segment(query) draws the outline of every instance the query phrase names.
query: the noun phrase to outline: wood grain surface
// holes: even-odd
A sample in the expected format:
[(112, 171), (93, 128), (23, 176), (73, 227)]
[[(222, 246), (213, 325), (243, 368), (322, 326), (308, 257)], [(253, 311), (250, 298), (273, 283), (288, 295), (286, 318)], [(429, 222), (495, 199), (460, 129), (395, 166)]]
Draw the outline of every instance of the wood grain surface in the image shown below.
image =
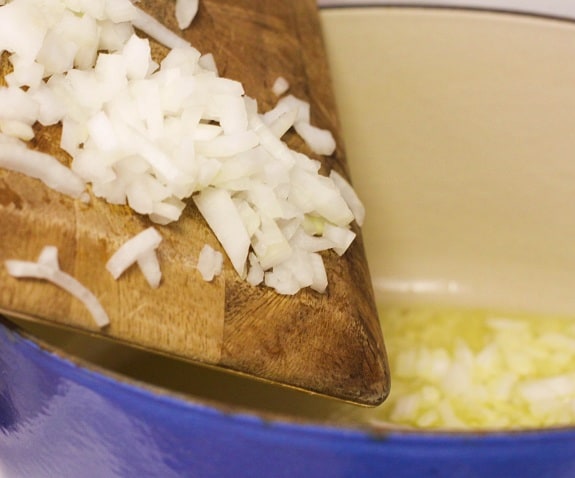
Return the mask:
[[(195, 266), (199, 252), (205, 243), (221, 251), (217, 241), (190, 200), (181, 220), (173, 225), (157, 227), (164, 239), (158, 251), (164, 281), (158, 289), (151, 289), (137, 270), (132, 268), (116, 282), (103, 266), (111, 254), (127, 239), (151, 224), (148, 219), (130, 212), (127, 207), (110, 205), (94, 197), (88, 205), (54, 192), (33, 179), (0, 169), (0, 263), (9, 258), (35, 260), (44, 245), (58, 246), (61, 268), (89, 287), (110, 315), (111, 325), (99, 331), (82, 304), (57, 288), (41, 281), (12, 279), (0, 266), (0, 309), (5, 313), (103, 335), (128, 344), (195, 361), (349, 401), (372, 405), (382, 402), (389, 390), (389, 374), (361, 234), (341, 259), (332, 252), (323, 254), (330, 286), (324, 295), (306, 289), (293, 296), (282, 296), (265, 287), (253, 287), (240, 279), (226, 258), (223, 273), (212, 282), (204, 282)], [(346, 162), (315, 0), (279, 2), (274, 0), (202, 0), (194, 24), (181, 34), (203, 53), (213, 52), (220, 75), (241, 81), (248, 95), (257, 99), (261, 112), (271, 108), (277, 100), (270, 87), (280, 74), (290, 82), (290, 92), (311, 103), (312, 123), (335, 133), (338, 146), (334, 156), (322, 159), (325, 173), (334, 168), (348, 177)], [(70, 160), (58, 147), (60, 127), (37, 128), (32, 148), (49, 152), (65, 162)], [(144, 0), (138, 4), (177, 32), (172, 1)], [(290, 132), (286, 137), (290, 147), (313, 156), (298, 137)], [(164, 48), (155, 45), (154, 54), (161, 57)], [(8, 68), (5, 55), (1, 64), (5, 74)]]

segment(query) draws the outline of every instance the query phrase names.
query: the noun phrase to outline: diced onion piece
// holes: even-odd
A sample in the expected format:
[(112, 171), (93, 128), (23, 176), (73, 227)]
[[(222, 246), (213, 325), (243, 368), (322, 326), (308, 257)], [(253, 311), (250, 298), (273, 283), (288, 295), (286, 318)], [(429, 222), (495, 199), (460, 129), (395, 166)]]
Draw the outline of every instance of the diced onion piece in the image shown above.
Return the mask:
[(256, 134), (250, 131), (229, 135), (222, 135), (208, 141), (196, 142), (196, 153), (216, 158), (233, 156), (249, 150), (258, 145), (258, 138)]
[(28, 90), (28, 94), (39, 106), (37, 121), (44, 126), (52, 125), (58, 123), (66, 113), (66, 109), (63, 103), (58, 98), (54, 91), (48, 87), (45, 83), (41, 83), (38, 87)]
[(137, 259), (137, 263), (140, 269), (146, 280), (151, 288), (155, 288), (159, 287), (161, 281), (162, 275), (160, 266), (157, 255), (155, 250), (150, 250), (141, 254)]
[(54, 269), (59, 269), (58, 251), (57, 247), (53, 246), (45, 246), (38, 257), (37, 262), (41, 264), (45, 265)]
[(183, 30), (190, 26), (197, 13), (199, 5), (199, 0), (176, 0), (175, 10), (175, 14), (178, 25), (179, 28)]
[(60, 270), (55, 266), (53, 254), (54, 248), (52, 251), (40, 254), (42, 262), (35, 262), (16, 260), (9, 260), (5, 261), (5, 265), (9, 274), (16, 278), (30, 278), (46, 280), (63, 289), (81, 301), (86, 307), (99, 327), (106, 327), (109, 323), (109, 319), (107, 314), (99, 301), (94, 294), (77, 280), (68, 274)]
[(293, 95), (288, 95), (278, 100), (277, 107), (285, 109), (295, 109), (298, 111), (298, 115), (296, 121), (303, 123), (310, 123), (310, 106), (309, 102), (304, 101), (298, 98)]
[(112, 151), (117, 148), (118, 144), (113, 124), (112, 123), (104, 111), (100, 111), (88, 121), (87, 126), (91, 138), (96, 144), (99, 149), (104, 152)]
[(328, 156), (334, 153), (336, 146), (335, 140), (332, 134), (329, 130), (318, 128), (306, 122), (296, 122), (294, 126), (295, 130), (302, 138), (314, 153)]
[(22, 143), (12, 143), (8, 144), (3, 144), (0, 150), (0, 167), (25, 174), (34, 178), (39, 179), (48, 186), (64, 194), (77, 198), (81, 196), (85, 189), (85, 185), (83, 180), (53, 157), (47, 154), (29, 149)]
[(308, 287), (312, 285), (314, 277), (314, 273), (311, 261), (310, 254), (302, 250), (295, 250), (292, 255), (289, 262), (285, 262), (285, 266), (291, 271), (291, 273), (298, 283), (300, 288)]
[(360, 227), (363, 226), (365, 215), (365, 208), (362, 202), (359, 198), (356, 192), (346, 179), (333, 169), (330, 173), (330, 177), (338, 188), (342, 196), (353, 213), (355, 220)]
[(325, 237), (319, 237), (308, 234), (302, 229), (298, 229), (300, 230), (296, 231), (290, 241), (293, 247), (309, 252), (318, 252), (328, 250), (334, 246), (334, 242)]
[(228, 191), (220, 189), (208, 188), (193, 197), (194, 201), (200, 212), (214, 233), (226, 252), (236, 271), (243, 278), (246, 274), (246, 262), (250, 246), (250, 238), (243, 223), (242, 218), (237, 209)]
[(0, 44), (5, 50), (13, 53), (16, 52), (24, 61), (28, 63), (33, 61), (41, 48), (46, 34), (47, 26), (42, 16), (42, 12), (31, 2), (13, 2), (4, 5), (0, 11)]
[(122, 53), (126, 66), (126, 74), (128, 79), (132, 80), (145, 78), (150, 71), (151, 62), (151, 48), (148, 40), (140, 38), (136, 35), (134, 33), (123, 46)]
[(250, 266), (249, 267), (249, 271), (246, 280), (250, 284), (255, 286), (260, 284), (264, 279), (264, 271), (256, 257), (255, 253), (249, 253), (248, 257)]
[(211, 281), (222, 272), (223, 264), (223, 258), (222, 254), (214, 249), (209, 244), (205, 244), (200, 252), (197, 264), (197, 268), (205, 281)]
[(344, 226), (350, 223), (353, 219), (353, 214), (343, 199), (332, 181), (325, 177), (312, 174), (306, 171), (300, 170), (292, 171), (291, 194), (292, 200), (304, 213), (315, 211), (323, 216), (329, 221), (337, 225)]
[(17, 87), (0, 87), (0, 105), (3, 105), (0, 109), (0, 118), (3, 119), (17, 120), (29, 125), (32, 125), (38, 118), (40, 109), (38, 104), (34, 99), (21, 89)]
[(171, 202), (165, 201), (163, 202), (155, 203), (154, 205), (152, 214), (149, 216), (152, 221), (156, 223), (161, 225), (165, 225), (170, 223), (179, 219), (185, 205), (182, 201), (173, 201)]
[(136, 6), (132, 22), (134, 26), (156, 40), (169, 48), (184, 48), (191, 47), (189, 43), (173, 32), (152, 16), (137, 7)]
[(20, 57), (16, 54), (14, 54), (9, 58), (13, 66), (13, 71), (5, 76), (6, 83), (11, 87), (23, 87), (21, 86), (36, 88), (42, 83), (42, 79), (44, 75), (44, 66), (37, 62), (24, 63)]
[(355, 238), (356, 234), (348, 228), (339, 226), (334, 226), (328, 223), (324, 227), (323, 237), (327, 239), (332, 243), (332, 247), (336, 253), (341, 257), (349, 247)]
[(259, 229), (261, 223), (261, 219), (259, 215), (246, 201), (242, 200), (243, 201), (236, 202), (236, 207), (241, 217), (247, 232), (250, 237)]
[(290, 258), (293, 249), (274, 220), (264, 216), (262, 219), (261, 228), (255, 232), (252, 244), (255, 253), (262, 268), (266, 270), (280, 264)]
[(29, 125), (23, 122), (16, 120), (0, 119), (0, 132), (6, 135), (26, 141), (33, 139), (35, 135), (33, 128)]
[(289, 269), (285, 267), (278, 267), (269, 272), (266, 272), (264, 278), (265, 285), (274, 289), (279, 293), (285, 295), (294, 295), (301, 289), (300, 285)]
[(218, 76), (218, 71), (217, 64), (214, 57), (212, 53), (208, 53), (203, 55), (199, 58), (199, 65), (206, 70), (210, 71), (214, 73)]
[(297, 109), (290, 109), (284, 112), (271, 123), (270, 123), (269, 127), (273, 134), (279, 138), (283, 137), (283, 136), (290, 128), (294, 126), (297, 117), (298, 111)]
[(111, 1), (105, 1), (105, 14), (112, 22), (117, 23), (128, 22), (132, 21), (136, 13), (135, 11), (136, 9), (130, 0), (115, 0)]
[(276, 137), (269, 127), (256, 115), (252, 115), (249, 120), (251, 129), (259, 136), (260, 145), (274, 157), (285, 164), (288, 167), (292, 167), (295, 161), (289, 149), (286, 144)]
[(280, 96), (287, 92), (290, 86), (289, 83), (284, 77), (280, 76), (281, 77), (276, 78), (272, 87), (272, 91), (276, 96)]
[(318, 253), (313, 253), (309, 255), (309, 259), (313, 270), (313, 281), (310, 287), (318, 292), (323, 293), (326, 289), (328, 284), (328, 280), (327, 275), (322, 257)]
[(162, 237), (155, 228), (150, 227), (137, 234), (122, 244), (122, 245), (110, 258), (106, 264), (106, 268), (112, 275), (117, 280), (123, 272), (142, 257), (156, 249), (162, 241)]

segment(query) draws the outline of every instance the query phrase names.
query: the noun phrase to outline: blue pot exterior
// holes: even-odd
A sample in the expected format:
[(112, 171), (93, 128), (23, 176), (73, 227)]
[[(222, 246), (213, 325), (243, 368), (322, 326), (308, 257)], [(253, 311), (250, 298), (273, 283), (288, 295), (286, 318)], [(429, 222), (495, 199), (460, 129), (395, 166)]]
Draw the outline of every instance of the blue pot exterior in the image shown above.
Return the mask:
[(396, 478), (449, 477), (476, 477), (571, 478), (575, 476), (575, 429), (512, 434), (467, 435), (389, 432), (380, 434), (357, 430), (266, 420), (255, 415), (242, 414), (176, 397), (135, 384), (124, 382), (72, 362), (46, 350), (9, 327), (0, 325), (0, 478), (32, 478), (199, 477), (203, 478), (242, 477), (375, 477), (392, 476)]

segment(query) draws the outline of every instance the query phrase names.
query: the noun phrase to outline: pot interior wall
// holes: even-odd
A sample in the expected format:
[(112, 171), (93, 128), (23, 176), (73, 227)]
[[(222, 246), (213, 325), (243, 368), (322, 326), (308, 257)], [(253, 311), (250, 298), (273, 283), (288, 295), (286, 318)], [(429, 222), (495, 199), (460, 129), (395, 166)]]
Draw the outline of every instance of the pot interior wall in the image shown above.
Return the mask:
[(571, 243), (575, 233), (575, 160), (575, 136), (572, 132), (575, 114), (575, 24), (524, 16), (458, 10), (394, 8), (327, 10), (322, 16), (352, 176), (369, 212), (364, 231), (375, 287), (382, 301), (482, 306), (500, 309), (569, 314), (575, 312), (575, 249)]

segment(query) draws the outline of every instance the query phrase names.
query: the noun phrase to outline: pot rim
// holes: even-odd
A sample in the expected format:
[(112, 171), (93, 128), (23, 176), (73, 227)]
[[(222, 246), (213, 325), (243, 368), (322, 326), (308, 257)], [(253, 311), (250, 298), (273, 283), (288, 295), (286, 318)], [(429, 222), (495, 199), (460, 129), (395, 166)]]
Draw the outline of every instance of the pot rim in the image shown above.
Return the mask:
[(5, 317), (0, 315), (0, 336), (4, 335), (22, 353), (34, 359), (42, 367), (56, 369), (57, 373), (85, 382), (93, 388), (98, 388), (98, 384), (119, 388), (124, 392), (142, 401), (155, 402), (171, 409), (181, 409), (192, 413), (209, 414), (215, 419), (222, 418), (239, 422), (244, 426), (272, 428), (280, 431), (301, 433), (329, 438), (345, 438), (356, 441), (394, 441), (403, 444), (417, 443), (421, 445), (430, 444), (438, 446), (464, 442), (469, 444), (498, 445), (544, 441), (575, 440), (575, 425), (543, 428), (494, 430), (424, 430), (382, 425), (342, 424), (327, 420), (321, 421), (294, 417), (284, 414), (269, 412), (262, 412), (246, 407), (225, 404), (214, 400), (199, 398), (181, 393), (118, 373), (69, 354), (61, 349), (42, 340), (25, 331)]

